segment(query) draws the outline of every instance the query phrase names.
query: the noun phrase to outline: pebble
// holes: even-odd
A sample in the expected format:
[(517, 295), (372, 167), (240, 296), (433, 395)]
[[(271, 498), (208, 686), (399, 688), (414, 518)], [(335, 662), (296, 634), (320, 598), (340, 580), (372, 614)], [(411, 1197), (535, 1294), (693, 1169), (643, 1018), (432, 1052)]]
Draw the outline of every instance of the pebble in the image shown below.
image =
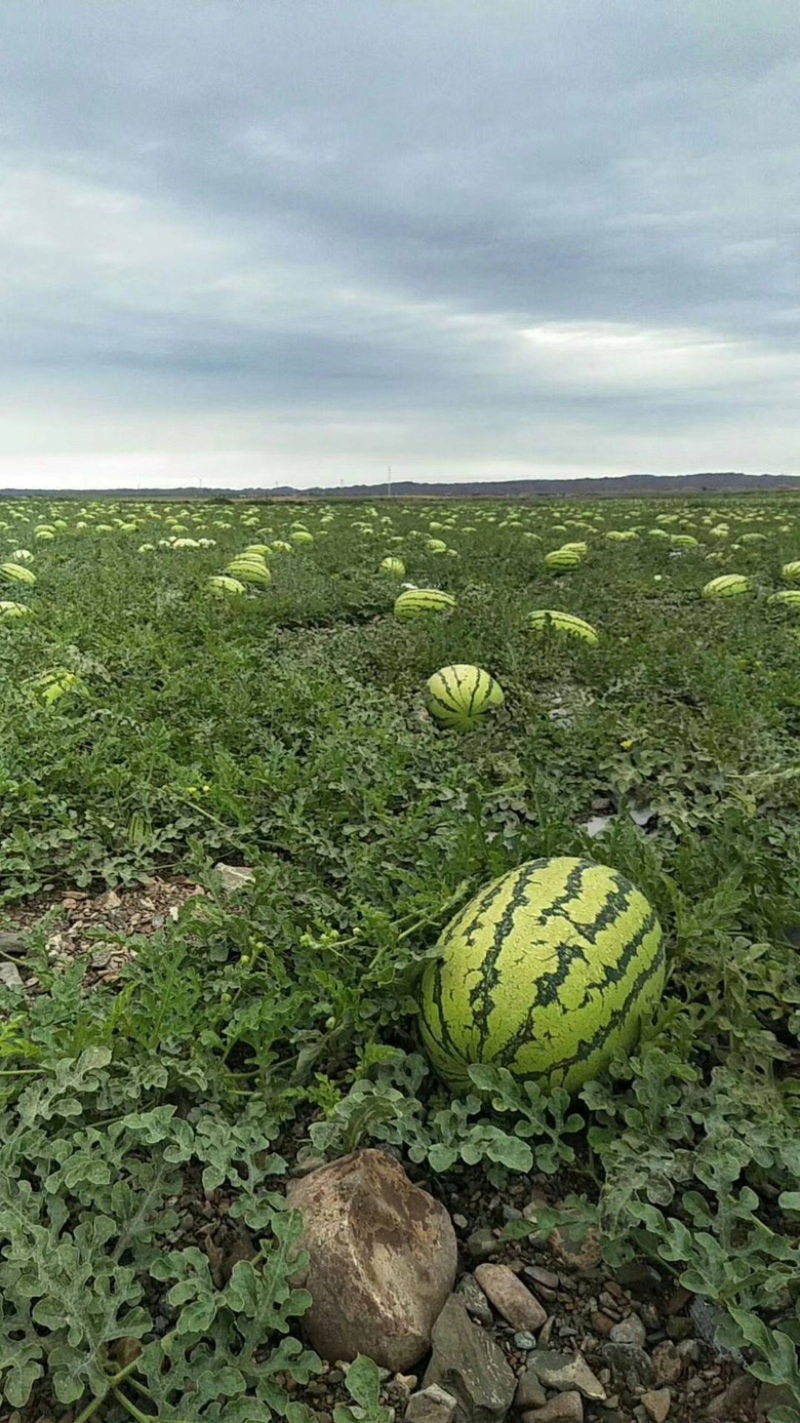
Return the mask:
[(547, 1350), (540, 1350), (533, 1354), (529, 1360), (529, 1365), (535, 1372), (545, 1386), (562, 1392), (576, 1390), (586, 1398), (595, 1401), (603, 1401), (607, 1393), (598, 1379), (580, 1354), (564, 1354)]
[(571, 1234), (567, 1228), (558, 1228), (552, 1232), (548, 1242), (555, 1256), (566, 1266), (577, 1271), (586, 1271), (596, 1268), (602, 1260), (602, 1241), (599, 1229), (591, 1227), (581, 1239), (577, 1234)]
[(655, 1375), (655, 1381), (659, 1384), (671, 1385), (677, 1383), (683, 1371), (683, 1361), (674, 1343), (670, 1341), (665, 1341), (652, 1351), (652, 1359)]
[(672, 1399), (670, 1389), (665, 1387), (660, 1389), (646, 1392), (641, 1395), (641, 1402), (653, 1423), (665, 1423), (670, 1411)]
[(683, 1287), (679, 1287), (672, 1293), (665, 1306), (667, 1315), (675, 1315), (681, 1313), (692, 1298), (691, 1293)]
[(542, 1191), (537, 1189), (532, 1192), (530, 1199), (523, 1208), (522, 1213), (524, 1219), (529, 1220), (534, 1220), (540, 1211), (549, 1206), (549, 1202), (546, 1196)]
[(664, 1381), (657, 1378), (649, 1355), (638, 1346), (626, 1343), (616, 1343), (610, 1341), (602, 1346), (602, 1357), (611, 1369), (615, 1382), (623, 1383), (631, 1390), (650, 1387), (655, 1383)]
[(706, 1409), (709, 1418), (723, 1420), (739, 1412), (744, 1405), (748, 1403), (756, 1388), (756, 1381), (753, 1377), (744, 1374), (735, 1376), (723, 1391), (712, 1399)]
[(543, 1407), (546, 1402), (546, 1393), (534, 1370), (528, 1367), (520, 1377), (514, 1399), (514, 1407), (521, 1411)]
[(675, 1352), (680, 1359), (694, 1363), (700, 1362), (702, 1354), (702, 1348), (700, 1342), (696, 1339), (688, 1339), (678, 1343), (675, 1347)]
[(498, 1242), (491, 1228), (487, 1227), (481, 1227), (470, 1234), (466, 1242), (466, 1252), (473, 1260), (484, 1261), (497, 1252)]
[(7, 988), (14, 990), (22, 990), (24, 986), (23, 981), (18, 969), (13, 962), (0, 962), (0, 983)]
[(584, 1415), (582, 1396), (578, 1391), (568, 1391), (554, 1396), (541, 1408), (533, 1412), (524, 1412), (522, 1423), (583, 1423)]
[(537, 1341), (534, 1335), (526, 1331), (521, 1331), (514, 1334), (513, 1339), (515, 1347), (522, 1352), (529, 1352), (537, 1347)]
[(594, 1311), (590, 1317), (590, 1320), (593, 1330), (602, 1337), (609, 1337), (612, 1331), (616, 1326), (614, 1319), (607, 1315), (599, 1311)]
[(469, 1223), (466, 1217), (458, 1213), (452, 1216), (452, 1221), (455, 1228), (462, 1231), (467, 1229)]
[(493, 1312), (485, 1294), (472, 1274), (465, 1274), (459, 1281), (455, 1291), (456, 1297), (462, 1301), (468, 1312), (472, 1317), (488, 1327), (492, 1327), (494, 1320)]
[(399, 1373), (394, 1376), (394, 1382), (402, 1389), (410, 1393), (418, 1386), (418, 1376), (411, 1374), (406, 1375)]
[(694, 1333), (694, 1326), (692, 1321), (685, 1316), (679, 1315), (669, 1316), (667, 1323), (667, 1334), (673, 1341), (678, 1342), (692, 1337)]
[(528, 1332), (537, 1332), (547, 1320), (547, 1314), (539, 1300), (530, 1292), (507, 1265), (485, 1263), (478, 1266), (475, 1271), (475, 1279), (496, 1309), (513, 1328)]
[(618, 1323), (614, 1324), (609, 1333), (611, 1340), (616, 1343), (632, 1344), (640, 1348), (644, 1347), (646, 1340), (646, 1331), (644, 1325), (637, 1315), (633, 1314)]
[(434, 1384), (409, 1397), (404, 1416), (409, 1423), (452, 1423), (458, 1406), (456, 1398), (440, 1386)]
[(560, 1279), (559, 1275), (540, 1266), (526, 1266), (524, 1272), (526, 1276), (534, 1285), (553, 1291), (558, 1291), (560, 1284)]

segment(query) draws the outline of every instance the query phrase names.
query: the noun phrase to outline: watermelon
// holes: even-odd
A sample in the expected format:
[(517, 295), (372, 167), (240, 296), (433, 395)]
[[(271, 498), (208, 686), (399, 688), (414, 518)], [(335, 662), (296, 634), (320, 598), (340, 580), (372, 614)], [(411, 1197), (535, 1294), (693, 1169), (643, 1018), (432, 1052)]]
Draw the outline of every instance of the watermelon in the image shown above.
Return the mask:
[(528, 628), (537, 631), (545, 631), (549, 628), (581, 639), (593, 646), (598, 645), (598, 634), (591, 624), (573, 614), (554, 610), (534, 610), (527, 615), (526, 624)]
[(237, 596), (245, 593), (246, 589), (244, 584), (234, 577), (223, 575), (210, 576), (207, 581), (210, 590), (217, 596)]
[(800, 610), (800, 589), (792, 589), (775, 592), (766, 599), (769, 604), (777, 604), (794, 608)]
[(784, 579), (791, 582), (796, 582), (800, 581), (800, 560), (796, 560), (787, 563), (782, 566), (781, 574)]
[(387, 574), (401, 579), (405, 577), (406, 570), (403, 561), (397, 557), (387, 556), (381, 562), (379, 566), (380, 571)]
[(581, 562), (582, 554), (578, 549), (563, 547), (550, 552), (545, 557), (544, 561), (547, 568), (557, 571), (569, 569), (575, 567)]
[(743, 574), (726, 574), (712, 579), (703, 587), (702, 594), (704, 598), (713, 600), (748, 595), (752, 590), (751, 581)]
[(436, 1071), (457, 1091), (470, 1087), (469, 1065), (492, 1064), (509, 1069), (515, 1075), (573, 1091), (604, 1070), (617, 1052), (628, 1050), (636, 1039), (641, 1019), (659, 1001), (665, 978), (663, 940), (657, 917), (644, 895), (613, 868), (570, 856), (533, 860), (489, 883), (446, 927), (423, 973), (419, 1017), (421, 1041)]
[(473, 729), (492, 709), (503, 705), (504, 695), (498, 683), (486, 670), (471, 665), (455, 664), (441, 669), (430, 678), (426, 685), (426, 700), (431, 716), (444, 726), (462, 730)]
[(441, 613), (456, 607), (456, 599), (450, 594), (436, 589), (424, 588), (413, 588), (400, 594), (394, 603), (394, 612), (397, 617), (404, 620), (422, 616), (429, 613)]
[(28, 568), (12, 562), (7, 562), (0, 565), (0, 574), (9, 581), (24, 583), (30, 585), (36, 585), (36, 575)]

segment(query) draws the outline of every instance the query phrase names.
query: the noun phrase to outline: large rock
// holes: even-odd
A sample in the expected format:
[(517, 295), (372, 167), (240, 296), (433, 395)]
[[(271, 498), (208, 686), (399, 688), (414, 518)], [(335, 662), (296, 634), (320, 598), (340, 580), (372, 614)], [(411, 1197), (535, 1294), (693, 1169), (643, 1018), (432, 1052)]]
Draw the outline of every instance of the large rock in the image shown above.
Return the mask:
[(457, 1265), (457, 1244), (453, 1227), (445, 1207), (410, 1182), (396, 1159), (381, 1150), (367, 1149), (329, 1164), (288, 1185), (288, 1204), (303, 1212), (305, 1224), (301, 1247), (309, 1251), (310, 1264), (299, 1281), (311, 1292), (313, 1303), (303, 1322), (312, 1346), (328, 1361), (353, 1360), (359, 1352), (394, 1372), (405, 1372), (429, 1350), (433, 1325), (453, 1287)]
[(463, 1304), (454, 1295), (445, 1305), (433, 1329), (433, 1353), (423, 1380), (425, 1388), (437, 1383), (457, 1400), (455, 1423), (502, 1423), (512, 1404), (517, 1381), (502, 1351), (489, 1334), (471, 1320)]

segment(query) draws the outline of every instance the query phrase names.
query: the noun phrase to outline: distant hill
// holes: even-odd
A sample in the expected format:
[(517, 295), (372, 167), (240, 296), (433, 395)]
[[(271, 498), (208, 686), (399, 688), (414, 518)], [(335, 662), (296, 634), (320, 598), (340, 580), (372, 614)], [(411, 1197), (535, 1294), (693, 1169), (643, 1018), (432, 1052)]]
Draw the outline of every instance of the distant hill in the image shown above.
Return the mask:
[[(754, 475), (737, 472), (711, 472), (680, 475), (637, 474), (622, 476), (552, 480), (548, 479), (446, 483), (391, 482), (391, 497), (505, 498), (574, 497), (601, 498), (605, 497), (687, 495), (734, 493), (800, 492), (800, 476), (763, 474)], [(285, 498), (300, 495), (313, 498), (374, 498), (386, 495), (386, 485), (354, 485), (335, 489), (317, 488), (304, 491), (283, 487), (264, 493)]]
[[(638, 474), (608, 477), (564, 479), (532, 479), (451, 483), (439, 482), (392, 481), (390, 493), (393, 498), (433, 498), (474, 499), (599, 498), (686, 495), (800, 492), (800, 476), (730, 472), (703, 472), (677, 475)], [(93, 489), (56, 491), (43, 489), (0, 489), (0, 498), (36, 497), (86, 500), (105, 498), (183, 501), (190, 499), (217, 500), (322, 499), (327, 501), (346, 499), (378, 499), (387, 496), (386, 484), (361, 484), (334, 488), (295, 489), (291, 486), (243, 488), (239, 489), (190, 487)]]

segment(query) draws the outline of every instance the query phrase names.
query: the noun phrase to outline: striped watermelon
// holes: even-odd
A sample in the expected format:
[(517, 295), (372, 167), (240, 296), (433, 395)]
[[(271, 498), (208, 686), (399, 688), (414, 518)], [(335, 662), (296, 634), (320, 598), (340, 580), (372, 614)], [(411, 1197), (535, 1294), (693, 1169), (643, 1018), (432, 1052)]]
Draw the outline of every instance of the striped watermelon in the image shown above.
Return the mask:
[(586, 621), (572, 614), (555, 610), (534, 610), (526, 616), (526, 627), (536, 631), (545, 631), (550, 628), (582, 639), (590, 645), (595, 646), (599, 643), (596, 630)]
[(791, 582), (796, 582), (800, 581), (800, 560), (796, 560), (787, 563), (782, 566), (781, 574), (784, 579)]
[(394, 604), (394, 612), (397, 617), (405, 620), (433, 613), (448, 611), (456, 606), (456, 599), (450, 594), (436, 589), (424, 588), (416, 588), (405, 591), (399, 595)]
[(712, 579), (703, 587), (702, 596), (707, 599), (720, 599), (748, 595), (752, 590), (751, 580), (742, 574), (727, 574)]
[(585, 860), (563, 857), (530, 861), (490, 883), (447, 925), (423, 974), (419, 1020), (421, 1039), (435, 1069), (457, 1090), (469, 1087), (468, 1065), (483, 1062), (505, 1067), (520, 1077), (536, 1078), (572, 1091), (605, 1069), (616, 1052), (632, 1047), (641, 1019), (658, 1001), (666, 978), (662, 934), (655, 914), (645, 897), (615, 869)]
[(246, 589), (244, 584), (236, 578), (225, 575), (216, 575), (208, 578), (207, 582), (210, 590), (217, 596), (237, 596), (245, 593)]
[(557, 571), (569, 569), (575, 567), (581, 562), (582, 554), (578, 549), (564, 547), (552, 551), (546, 555), (544, 561), (547, 568)]
[(429, 679), (426, 685), (426, 702), (432, 717), (444, 726), (464, 730), (472, 729), (482, 721), (488, 712), (504, 703), (504, 695), (499, 685), (487, 671), (472, 665), (456, 664), (442, 668)]
[(402, 560), (396, 557), (390, 556), (386, 556), (381, 562), (379, 566), (380, 571), (387, 574), (401, 579), (405, 577), (406, 569)]
[(791, 607), (800, 610), (800, 589), (791, 589), (789, 590), (781, 590), (769, 596), (767, 600), (768, 604), (778, 604)]

